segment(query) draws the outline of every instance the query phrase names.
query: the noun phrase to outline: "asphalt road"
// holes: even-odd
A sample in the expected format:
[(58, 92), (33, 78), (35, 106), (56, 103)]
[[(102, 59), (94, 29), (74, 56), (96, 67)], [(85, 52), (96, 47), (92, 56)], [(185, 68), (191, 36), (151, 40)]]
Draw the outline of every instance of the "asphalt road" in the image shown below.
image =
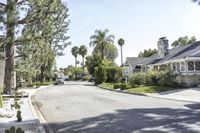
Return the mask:
[(35, 98), (45, 118), (49, 124), (56, 133), (141, 133), (145, 132), (158, 133), (156, 132), (165, 133), (195, 133), (200, 132), (200, 104), (170, 100), (154, 98), (149, 97), (118, 93), (106, 90), (100, 89), (87, 82), (76, 82), (68, 81), (65, 85), (59, 86), (55, 86), (41, 90), (36, 94)]

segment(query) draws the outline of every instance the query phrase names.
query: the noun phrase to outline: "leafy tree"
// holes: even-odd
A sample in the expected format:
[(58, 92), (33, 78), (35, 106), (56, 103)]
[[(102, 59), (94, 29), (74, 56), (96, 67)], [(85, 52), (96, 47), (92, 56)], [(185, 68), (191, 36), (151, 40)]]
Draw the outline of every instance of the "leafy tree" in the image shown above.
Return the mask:
[[(114, 62), (114, 61), (118, 56), (118, 50), (114, 44), (107, 44), (105, 47), (104, 54), (105, 58), (110, 60)], [(93, 51), (93, 54), (98, 53), (99, 53), (98, 47), (95, 47)]]
[[(62, 47), (58, 45), (61, 39), (62, 40), (68, 39), (63, 32), (66, 31), (69, 23), (66, 19), (69, 16), (66, 14), (68, 10), (64, 4), (59, 0), (7, 0), (7, 2), (0, 2), (0, 28), (5, 37), (3, 39), (0, 43), (0, 45), (5, 45), (5, 65), (6, 65), (5, 69), (4, 84), (5, 88), (4, 89), (4, 93), (10, 93), (12, 86), (12, 80), (14, 73), (14, 56), (15, 46), (19, 46), (39, 44), (49, 43), (53, 46), (54, 44), (58, 46), (54, 49)], [(59, 23), (58, 27), (54, 27)], [(65, 23), (65, 27), (61, 26)], [(53, 49), (52, 52), (57, 51)], [(19, 57), (24, 55), (18, 55)]]
[(84, 76), (84, 69), (85, 65), (84, 61), (85, 63), (84, 59), (87, 54), (87, 47), (85, 45), (81, 45), (83, 46), (80, 46), (79, 51), (79, 53), (82, 57), (82, 62), (83, 74)]
[(120, 46), (121, 50), (121, 65), (123, 65), (123, 57), (122, 46), (123, 46), (125, 42), (123, 38), (120, 38), (118, 41), (118, 45)]
[(96, 30), (94, 35), (89, 38), (91, 39), (90, 46), (94, 46), (97, 47), (98, 50), (101, 54), (101, 59), (103, 60), (105, 55), (105, 51), (106, 45), (111, 44), (115, 43), (114, 42), (114, 36), (112, 35), (107, 35), (109, 31), (108, 29), (107, 29), (103, 31), (99, 30)]
[(102, 64), (102, 62), (101, 57), (99, 53), (95, 53), (97, 54), (93, 54), (92, 56), (87, 56), (86, 59), (86, 66), (90, 75), (94, 76), (94, 71), (96, 66), (97, 67)]
[(196, 2), (200, 5), (200, 0), (193, 0), (191, 1)]
[(170, 46), (175, 47), (181, 46), (188, 45), (195, 42), (196, 41), (196, 37), (194, 36), (189, 39), (186, 35), (185, 37), (179, 37), (177, 41), (176, 39), (172, 44), (172, 45)]
[(155, 49), (146, 49), (148, 50), (145, 49), (144, 51), (139, 53), (138, 57), (148, 57), (152, 56), (152, 55), (157, 53), (157, 50)]
[(79, 53), (79, 48), (76, 46), (74, 46), (71, 50), (72, 55), (75, 57), (75, 67), (77, 67), (77, 57)]

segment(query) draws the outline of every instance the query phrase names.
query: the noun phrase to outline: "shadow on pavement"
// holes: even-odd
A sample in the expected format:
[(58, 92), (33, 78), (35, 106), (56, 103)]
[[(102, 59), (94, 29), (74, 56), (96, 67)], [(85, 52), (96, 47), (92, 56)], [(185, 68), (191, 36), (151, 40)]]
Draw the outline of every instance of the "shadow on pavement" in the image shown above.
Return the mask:
[(188, 109), (183, 109), (161, 108), (143, 108), (133, 109), (121, 110), (117, 110), (113, 113), (109, 113), (94, 117), (81, 119), (76, 121), (72, 121), (63, 123), (50, 123), (50, 125), (56, 133), (141, 133), (146, 132), (157, 133), (177, 132), (184, 133), (195, 133), (200, 132), (200, 112), (193, 109), (200, 109), (200, 104), (190, 104), (185, 106), (190, 108)]

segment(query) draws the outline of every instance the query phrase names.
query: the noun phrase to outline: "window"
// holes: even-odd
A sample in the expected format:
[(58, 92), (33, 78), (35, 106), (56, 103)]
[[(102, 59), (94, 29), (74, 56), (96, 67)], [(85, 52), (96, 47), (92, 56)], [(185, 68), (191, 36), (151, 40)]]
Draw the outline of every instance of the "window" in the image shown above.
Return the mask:
[(173, 71), (176, 71), (176, 65), (177, 64), (173, 63)]
[(194, 71), (194, 62), (190, 61), (189, 63), (188, 61), (188, 70), (190, 71)]
[(177, 63), (177, 71), (180, 72), (180, 63)]
[(195, 70), (200, 70), (200, 61), (196, 61), (198, 62), (195, 62)]
[(185, 71), (185, 63), (183, 62), (181, 62), (181, 71)]

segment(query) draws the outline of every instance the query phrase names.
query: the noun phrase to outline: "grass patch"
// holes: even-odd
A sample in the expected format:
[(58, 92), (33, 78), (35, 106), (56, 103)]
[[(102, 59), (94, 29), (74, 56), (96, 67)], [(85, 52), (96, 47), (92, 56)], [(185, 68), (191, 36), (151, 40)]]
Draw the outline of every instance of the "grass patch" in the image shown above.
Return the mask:
[(24, 83), (23, 87), (26, 87), (31, 88), (35, 86), (38, 88), (38, 87), (42, 86), (46, 86), (56, 83), (53, 81), (49, 81), (42, 83), (38, 82), (34, 82), (31, 84)]
[(169, 87), (155, 86), (146, 86), (142, 87), (143, 86), (139, 87), (127, 89), (128, 92), (132, 92), (145, 93), (157, 93), (167, 91), (173, 90), (174, 88)]
[(107, 89), (113, 90), (115, 88), (113, 86), (115, 85), (112, 83), (103, 83), (97, 86)]

